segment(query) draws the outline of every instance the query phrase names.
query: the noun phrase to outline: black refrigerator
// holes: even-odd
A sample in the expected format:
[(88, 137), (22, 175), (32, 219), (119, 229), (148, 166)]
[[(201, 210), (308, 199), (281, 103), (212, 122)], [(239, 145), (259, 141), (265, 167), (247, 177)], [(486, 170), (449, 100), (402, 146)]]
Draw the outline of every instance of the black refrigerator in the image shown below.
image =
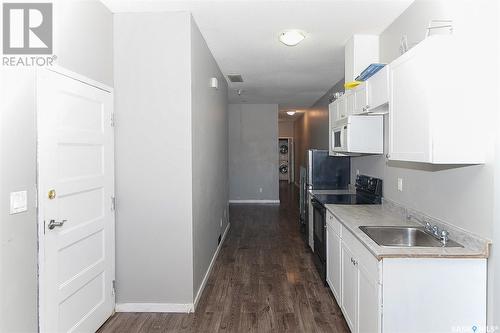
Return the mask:
[(300, 211), (300, 228), (307, 243), (308, 233), (308, 190), (331, 190), (348, 189), (350, 182), (350, 157), (336, 156), (329, 156), (328, 150), (309, 149), (306, 154), (306, 167), (301, 176)]

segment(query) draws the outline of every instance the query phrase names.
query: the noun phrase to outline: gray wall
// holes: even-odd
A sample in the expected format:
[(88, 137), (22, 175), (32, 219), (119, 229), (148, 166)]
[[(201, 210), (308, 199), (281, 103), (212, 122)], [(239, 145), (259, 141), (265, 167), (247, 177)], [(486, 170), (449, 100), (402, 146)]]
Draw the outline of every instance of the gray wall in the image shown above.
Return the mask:
[[(497, 241), (492, 247), (493, 255), (489, 262), (489, 317), (491, 322), (493, 313), (500, 314), (500, 307), (492, 308), (494, 293), (498, 303), (500, 298), (499, 282), (493, 290), (493, 273), (499, 263), (498, 232), (494, 234), (494, 208), (498, 206), (499, 197), (494, 195), (495, 170), (500, 169), (500, 164), (495, 158), (495, 137), (499, 125), (492, 119), (497, 119), (498, 109), (498, 82), (495, 76), (498, 71), (498, 50), (485, 40), (498, 42), (498, 14), (496, 1), (442, 1), (416, 1), (391, 25), (380, 36), (380, 54), (382, 62), (390, 62), (399, 55), (399, 41), (403, 33), (407, 34), (410, 45), (420, 41), (430, 20), (450, 18), (454, 19), (455, 35), (463, 47), (462, 52), (468, 55), (477, 77), (467, 77), (467, 82), (480, 82), (486, 73), (494, 73), (491, 80), (479, 90), (472, 89), (471, 93), (477, 93), (477, 109), (471, 110), (471, 126), (482, 126), (487, 138), (483, 144), (487, 153), (486, 164), (482, 165), (461, 167), (451, 166), (439, 167), (414, 163), (387, 162), (383, 156), (358, 157), (352, 159), (352, 178), (356, 171), (384, 178), (384, 197), (450, 223), (474, 233)], [(397, 178), (403, 178), (403, 192), (397, 192)], [(389, 138), (386, 118), (385, 139)], [(495, 323), (500, 324), (500, 318), (496, 317)], [(500, 276), (495, 276), (497, 282)], [(387, 152), (387, 139), (385, 144)]]
[(115, 109), (117, 122), (115, 131), (116, 161), (116, 194), (117, 200), (116, 223), (116, 253), (117, 303), (192, 303), (193, 296), (192, 205), (192, 189), (191, 105), (190, 46), (190, 14), (185, 12), (172, 13), (151, 13), (115, 14), (114, 28), (115, 44)]
[[(228, 123), (227, 100), (227, 83), (193, 19), (191, 19), (191, 80), (192, 94), (191, 98), (192, 118), (192, 152), (193, 172), (192, 176), (193, 192), (193, 249), (194, 253), (193, 284), (193, 291), (196, 296), (218, 245), (218, 238), (224, 231), (228, 222), (228, 215), (227, 208), (229, 187), (228, 172)], [(211, 77), (218, 78), (219, 86), (218, 90), (208, 86)]]
[(278, 123), (278, 136), (281, 137), (289, 137), (293, 138), (294, 136), (294, 121), (292, 120), (279, 120)]
[(113, 86), (113, 15), (100, 1), (94, 0), (56, 0), (54, 7), (54, 11), (57, 18), (55, 24), (54, 33), (55, 31), (54, 52), (58, 58), (58, 65), (83, 73), (87, 76), (97, 81)]
[(300, 166), (305, 166), (306, 160), (305, 152), (309, 149), (329, 149), (329, 132), (329, 114), (328, 109), (329, 101), (329, 97), (335, 93), (335, 92), (344, 91), (344, 79), (339, 81), (331, 88), (310, 108), (298, 119), (294, 122), (295, 148), (294, 154), (295, 158), (295, 179), (297, 183), (300, 178)]
[(279, 200), (278, 146), (278, 105), (274, 104), (229, 104), (229, 171), (230, 187), (229, 196), (230, 200)]
[[(0, 213), (0, 332), (32, 332), (37, 330), (37, 225), (35, 195), (36, 173), (36, 136), (35, 113), (35, 87), (34, 74), (31, 70), (9, 69), (0, 69), (0, 198), (1, 202)], [(27, 190), (29, 203), (27, 212), (14, 215), (9, 215), (10, 192)]]
[[(115, 49), (116, 153), (117, 232), (116, 236), (117, 268), (117, 303), (151, 303), (192, 304), (218, 246), (218, 238), (228, 225), (228, 139), (227, 84), (191, 15), (186, 12), (166, 13), (127, 13), (115, 15)], [(209, 87), (211, 77), (219, 78), (219, 90)], [(176, 31), (174, 35), (165, 36), (164, 31)]]
[[(37, 222), (35, 202), (36, 168), (35, 82), (33, 70), (10, 69), (1, 68), (0, 73), (1, 80), (0, 159), (0, 197), (2, 202), (0, 212), (0, 332), (32, 332), (37, 330), (37, 234)], [(109, 60), (112, 56), (112, 13), (99, 1), (71, 2), (59, 0), (55, 6), (54, 20), (55, 32), (55, 53), (58, 57), (57, 64), (98, 81), (112, 85), (113, 70)], [(27, 190), (29, 203), (28, 212), (9, 216), (9, 192)]]

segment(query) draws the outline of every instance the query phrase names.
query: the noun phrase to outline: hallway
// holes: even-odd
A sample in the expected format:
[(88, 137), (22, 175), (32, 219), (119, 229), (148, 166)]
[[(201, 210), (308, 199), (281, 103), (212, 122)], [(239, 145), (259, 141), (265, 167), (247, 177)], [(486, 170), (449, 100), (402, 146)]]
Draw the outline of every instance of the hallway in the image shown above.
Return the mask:
[(280, 184), (280, 205), (231, 205), (230, 210), (231, 227), (199, 303), (195, 313), (189, 314), (145, 313), (117, 313), (105, 323), (99, 332), (103, 333), (114, 332), (336, 332), (340, 333), (349, 331), (338, 306), (321, 281), (312, 261), (311, 253), (305, 246), (298, 229), (298, 190), (292, 185)]

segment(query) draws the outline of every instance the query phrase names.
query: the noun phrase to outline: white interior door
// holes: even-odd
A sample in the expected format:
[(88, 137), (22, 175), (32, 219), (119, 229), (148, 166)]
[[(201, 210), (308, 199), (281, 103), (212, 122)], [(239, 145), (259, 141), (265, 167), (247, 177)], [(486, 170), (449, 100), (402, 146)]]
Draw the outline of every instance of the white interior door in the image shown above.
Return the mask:
[(112, 93), (81, 77), (75, 78), (48, 70), (40, 70), (37, 77), (38, 149), (39, 177), (40, 259), (40, 326), (42, 332), (95, 332), (113, 312), (115, 304), (113, 283), (115, 274), (114, 268), (114, 150), (112, 121), (113, 99)]

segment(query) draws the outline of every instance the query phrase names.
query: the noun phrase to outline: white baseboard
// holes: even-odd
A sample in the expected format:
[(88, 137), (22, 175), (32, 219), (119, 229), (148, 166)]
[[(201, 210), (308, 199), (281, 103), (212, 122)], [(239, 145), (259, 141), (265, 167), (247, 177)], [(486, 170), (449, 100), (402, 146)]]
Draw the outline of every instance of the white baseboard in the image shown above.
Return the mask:
[(198, 291), (194, 300), (194, 305), (193, 310), (195, 311), (202, 294), (204, 290), (209, 277), (219, 253), (223, 243), (230, 228), (230, 224), (229, 222), (221, 238), (221, 240), (215, 252), (211, 261), (204, 277)]
[(280, 200), (229, 200), (229, 203), (236, 204), (280, 204)]
[(194, 312), (208, 280), (208, 278), (212, 270), (221, 248), (224, 241), (230, 228), (230, 224), (229, 222), (221, 238), (221, 241), (215, 252), (195, 298), (194, 303), (181, 304), (175, 303), (117, 303), (115, 307), (115, 312), (147, 312), (170, 313), (187, 313)]
[(161, 303), (117, 303), (115, 309), (116, 312), (151, 312), (174, 313), (189, 313), (194, 311), (194, 304)]

